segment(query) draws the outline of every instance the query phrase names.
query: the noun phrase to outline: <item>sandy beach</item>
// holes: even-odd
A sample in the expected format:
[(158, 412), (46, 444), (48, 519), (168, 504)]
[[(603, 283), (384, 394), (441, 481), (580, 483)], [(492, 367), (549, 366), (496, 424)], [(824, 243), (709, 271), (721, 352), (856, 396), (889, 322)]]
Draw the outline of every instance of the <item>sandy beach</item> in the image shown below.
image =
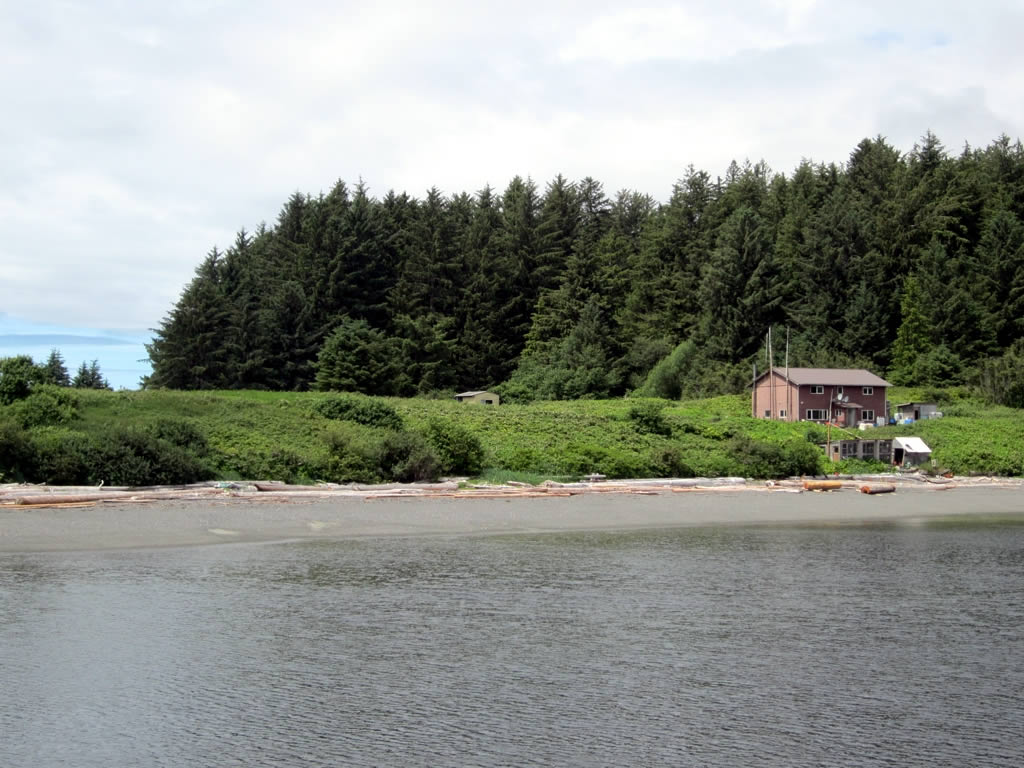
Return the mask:
[(796, 492), (790, 489), (753, 491), (740, 489), (656, 493), (649, 495), (593, 494), (546, 498), (365, 498), (351, 497), (303, 499), (262, 497), (257, 500), (236, 498), (106, 504), (66, 508), (28, 508), (7, 505), (0, 510), (0, 552), (25, 552), (177, 546), (367, 536), (460, 535), (653, 528), (684, 526), (787, 524), (849, 524), (890, 521), (908, 524), (939, 517), (1006, 517), (1024, 520), (1024, 490), (1019, 487), (914, 488), (880, 496), (864, 495), (850, 488), (830, 493)]

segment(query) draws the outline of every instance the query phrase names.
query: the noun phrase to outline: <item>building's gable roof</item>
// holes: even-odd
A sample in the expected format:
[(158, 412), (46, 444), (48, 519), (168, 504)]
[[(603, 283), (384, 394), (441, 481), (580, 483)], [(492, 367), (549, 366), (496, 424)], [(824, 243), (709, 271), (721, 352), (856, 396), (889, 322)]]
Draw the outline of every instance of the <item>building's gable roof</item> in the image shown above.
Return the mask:
[(931, 450), (920, 437), (897, 437), (893, 439), (893, 446), (901, 448), (910, 453), (931, 453)]
[[(788, 372), (790, 382), (799, 385), (848, 386), (868, 386), (887, 387), (892, 386), (887, 381), (864, 369), (791, 368), (790, 368)], [(775, 373), (785, 379), (787, 369), (777, 367), (773, 369)], [(765, 372), (759, 379), (768, 374)]]
[(486, 394), (496, 394), (489, 391), (467, 391), (469, 392), (459, 393), (454, 396), (457, 397), (472, 397), (477, 395)]

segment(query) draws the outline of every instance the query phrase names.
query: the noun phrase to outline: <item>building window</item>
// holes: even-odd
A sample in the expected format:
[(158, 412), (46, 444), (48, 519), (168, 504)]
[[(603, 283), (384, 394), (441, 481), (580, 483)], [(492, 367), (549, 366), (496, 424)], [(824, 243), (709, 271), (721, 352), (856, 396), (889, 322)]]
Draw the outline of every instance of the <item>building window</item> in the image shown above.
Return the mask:
[(810, 385), (810, 394), (824, 394), (824, 389), (823, 385)]
[(862, 394), (867, 396), (868, 395), (873, 395), (873, 387), (870, 387), (866, 386), (862, 388)]
[(771, 410), (767, 408), (764, 412), (764, 417), (766, 418), (770, 418), (771, 416)]
[(807, 409), (806, 414), (807, 420), (818, 421), (822, 421), (826, 418), (824, 410), (820, 409)]
[(782, 418), (786, 418), (787, 414), (787, 412), (784, 408), (779, 411), (779, 417)]
[(863, 458), (868, 459), (873, 459), (875, 452), (875, 443), (866, 441), (862, 445)]
[(874, 410), (861, 410), (861, 421), (867, 421), (874, 422), (875, 418), (875, 414)]
[(842, 396), (844, 393), (844, 389), (842, 386), (838, 386), (835, 391), (837, 396)]

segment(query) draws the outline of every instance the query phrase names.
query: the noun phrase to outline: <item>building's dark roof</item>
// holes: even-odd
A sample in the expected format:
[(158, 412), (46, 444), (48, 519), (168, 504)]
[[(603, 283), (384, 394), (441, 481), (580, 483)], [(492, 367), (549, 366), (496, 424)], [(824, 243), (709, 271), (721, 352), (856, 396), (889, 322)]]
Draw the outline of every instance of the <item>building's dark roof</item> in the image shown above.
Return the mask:
[[(870, 386), (887, 387), (892, 386), (887, 381), (864, 369), (791, 368), (790, 368), (788, 372), (790, 381), (798, 385), (849, 386)], [(785, 368), (774, 367), (775, 373), (785, 378), (787, 372)]]

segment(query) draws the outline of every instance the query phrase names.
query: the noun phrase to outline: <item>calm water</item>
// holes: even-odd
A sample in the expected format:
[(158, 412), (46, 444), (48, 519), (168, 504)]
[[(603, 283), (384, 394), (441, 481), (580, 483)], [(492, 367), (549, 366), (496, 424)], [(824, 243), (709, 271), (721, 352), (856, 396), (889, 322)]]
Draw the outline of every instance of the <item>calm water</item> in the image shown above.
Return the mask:
[(0, 767), (417, 765), (1018, 766), (1024, 764), (1024, 525), (960, 525), (917, 527), (739, 528), (496, 537), (412, 538), (67, 554), (0, 555)]

